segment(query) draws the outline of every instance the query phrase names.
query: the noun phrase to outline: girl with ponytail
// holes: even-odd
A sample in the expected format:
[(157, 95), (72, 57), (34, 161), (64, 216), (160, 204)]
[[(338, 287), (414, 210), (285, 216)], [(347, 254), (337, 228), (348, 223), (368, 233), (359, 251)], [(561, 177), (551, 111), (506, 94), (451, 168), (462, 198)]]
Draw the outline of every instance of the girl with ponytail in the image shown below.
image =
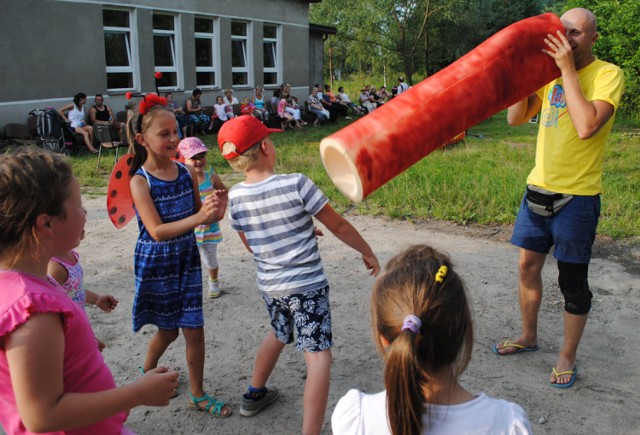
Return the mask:
[(457, 381), (469, 364), (473, 343), (473, 329), (471, 313), (462, 280), (453, 269), (449, 257), (426, 245), (415, 245), (392, 258), (374, 285), (371, 302), (371, 315), (374, 340), (385, 362), (384, 381), (386, 390), (376, 394), (365, 394), (357, 390), (350, 390), (338, 403), (332, 417), (333, 434), (382, 434), (405, 435), (430, 434), (530, 434), (531, 430), (526, 413), (520, 406), (503, 400), (490, 398), (484, 394), (472, 395)]

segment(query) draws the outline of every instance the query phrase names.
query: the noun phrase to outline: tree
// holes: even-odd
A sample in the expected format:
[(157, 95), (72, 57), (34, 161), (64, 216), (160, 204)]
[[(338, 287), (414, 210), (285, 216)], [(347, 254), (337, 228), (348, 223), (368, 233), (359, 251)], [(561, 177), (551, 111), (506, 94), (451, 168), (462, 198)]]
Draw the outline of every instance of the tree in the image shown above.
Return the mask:
[(334, 62), (345, 74), (356, 70), (362, 74), (376, 74), (386, 66), (395, 71), (400, 71), (411, 84), (414, 73), (426, 77), (447, 66), (500, 29), (520, 19), (540, 13), (544, 0), (523, 0), (516, 2), (505, 0), (325, 0), (311, 6), (310, 21), (338, 28), (338, 34), (331, 43)]
[(598, 31), (600, 36), (594, 47), (594, 52), (598, 58), (611, 62), (621, 67), (625, 75), (625, 92), (621, 106), (624, 112), (636, 118), (640, 118), (640, 49), (640, 3), (636, 0), (568, 0), (565, 9), (577, 7), (583, 7), (590, 10), (596, 15), (598, 22)]

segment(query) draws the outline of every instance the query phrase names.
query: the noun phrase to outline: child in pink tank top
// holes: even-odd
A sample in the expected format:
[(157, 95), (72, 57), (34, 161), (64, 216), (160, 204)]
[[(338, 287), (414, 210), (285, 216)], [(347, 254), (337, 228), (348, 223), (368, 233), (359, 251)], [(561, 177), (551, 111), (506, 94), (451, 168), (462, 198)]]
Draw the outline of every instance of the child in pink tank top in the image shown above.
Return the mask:
[[(48, 274), (58, 282), (63, 287), (74, 302), (84, 309), (86, 304), (90, 304), (95, 306), (108, 313), (112, 311), (118, 304), (118, 300), (111, 295), (100, 295), (84, 288), (83, 275), (83, 269), (79, 259), (79, 254), (74, 250), (70, 250), (58, 256), (50, 259), (48, 266)], [(96, 338), (99, 350), (101, 351), (105, 348), (105, 344), (100, 340)]]

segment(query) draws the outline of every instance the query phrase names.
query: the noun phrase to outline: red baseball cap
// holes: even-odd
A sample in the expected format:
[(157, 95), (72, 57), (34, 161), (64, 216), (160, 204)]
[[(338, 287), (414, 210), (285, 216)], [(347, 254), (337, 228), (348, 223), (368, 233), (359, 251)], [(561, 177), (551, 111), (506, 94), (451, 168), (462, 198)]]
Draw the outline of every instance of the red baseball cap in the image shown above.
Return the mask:
[(267, 128), (262, 122), (255, 117), (248, 115), (243, 115), (225, 122), (219, 131), (217, 138), (219, 147), (222, 152), (223, 146), (227, 141), (234, 144), (236, 148), (235, 152), (231, 152), (222, 156), (226, 159), (231, 159), (239, 156), (254, 145), (266, 137), (271, 133), (278, 133), (284, 131), (280, 129)]

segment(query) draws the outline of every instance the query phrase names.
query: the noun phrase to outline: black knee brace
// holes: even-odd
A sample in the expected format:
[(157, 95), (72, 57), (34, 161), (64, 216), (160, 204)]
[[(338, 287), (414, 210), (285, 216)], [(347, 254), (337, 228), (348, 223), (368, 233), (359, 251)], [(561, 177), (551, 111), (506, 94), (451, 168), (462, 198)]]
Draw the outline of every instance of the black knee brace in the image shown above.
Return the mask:
[(559, 272), (558, 283), (565, 300), (565, 311), (571, 314), (578, 315), (583, 315), (588, 313), (591, 308), (592, 293), (590, 292), (587, 278), (588, 274), (588, 264), (577, 264), (558, 261), (558, 268)]

